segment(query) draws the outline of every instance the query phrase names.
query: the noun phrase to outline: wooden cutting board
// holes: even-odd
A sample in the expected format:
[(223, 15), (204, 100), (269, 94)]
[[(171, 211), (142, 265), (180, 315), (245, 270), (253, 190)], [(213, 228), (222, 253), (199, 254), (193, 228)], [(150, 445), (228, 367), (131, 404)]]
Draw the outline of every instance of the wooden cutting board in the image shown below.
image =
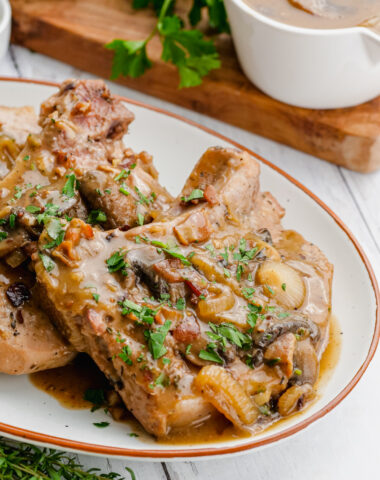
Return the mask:
[[(272, 99), (253, 86), (240, 69), (229, 35), (220, 35), (217, 42), (222, 61), (222, 68), (212, 72), (199, 87), (178, 90), (178, 75), (175, 68), (159, 60), (161, 49), (159, 40), (154, 40), (149, 47), (149, 55), (155, 62), (154, 68), (138, 79), (123, 78), (118, 80), (121, 84), (208, 115), (340, 165), (362, 172), (374, 171), (380, 167), (380, 97), (360, 106), (346, 109), (326, 110), (311, 110), (293, 107)], [(155, 22), (155, 17), (149, 10), (135, 11), (131, 8), (131, 0), (11, 0), (13, 12), (13, 41), (19, 44), (105, 78), (109, 78), (113, 53), (104, 48), (104, 44), (115, 38), (139, 40), (147, 36)], [(188, 0), (179, 0), (178, 15), (185, 17), (188, 10)]]

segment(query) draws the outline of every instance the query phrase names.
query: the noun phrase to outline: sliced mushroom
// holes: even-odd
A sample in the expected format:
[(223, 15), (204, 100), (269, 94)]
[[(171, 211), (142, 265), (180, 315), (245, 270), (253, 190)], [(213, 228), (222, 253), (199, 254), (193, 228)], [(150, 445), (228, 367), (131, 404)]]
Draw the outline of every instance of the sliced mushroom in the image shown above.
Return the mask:
[(257, 328), (253, 335), (253, 339), (256, 346), (262, 348), (266, 348), (276, 340), (280, 336), (289, 332), (302, 335), (306, 332), (313, 343), (317, 342), (320, 337), (320, 331), (318, 326), (314, 322), (299, 318), (294, 317), (285, 321), (271, 322), (266, 323), (265, 329)]
[(137, 277), (150, 289), (153, 295), (159, 298), (163, 295), (170, 293), (168, 284), (161, 276), (157, 274), (153, 267), (155, 263), (157, 263), (162, 260), (162, 256), (158, 254), (156, 248), (149, 246), (137, 248), (128, 252), (127, 257), (128, 261)]

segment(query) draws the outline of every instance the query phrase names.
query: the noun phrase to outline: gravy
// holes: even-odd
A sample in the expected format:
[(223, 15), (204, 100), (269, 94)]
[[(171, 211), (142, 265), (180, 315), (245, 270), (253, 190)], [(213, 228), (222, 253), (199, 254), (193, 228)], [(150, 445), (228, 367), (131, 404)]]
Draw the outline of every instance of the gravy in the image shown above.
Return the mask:
[[(30, 375), (29, 378), (34, 386), (54, 397), (63, 407), (71, 409), (91, 409), (92, 404), (84, 399), (84, 393), (89, 388), (109, 390), (109, 385), (106, 379), (91, 359), (85, 355), (78, 355), (71, 365), (50, 370), (38, 372)], [(219, 414), (195, 427), (174, 431), (165, 437), (157, 440), (158, 443), (179, 445), (221, 442), (241, 438), (248, 438), (252, 434), (248, 431), (240, 430), (234, 427), (223, 415)], [(341, 347), (341, 332), (337, 318), (331, 315), (329, 323), (330, 327), (328, 344), (321, 358), (319, 376), (316, 387), (318, 392), (326, 385), (338, 361)], [(152, 437), (145, 433), (138, 422), (132, 416), (123, 417), (123, 423), (127, 423), (133, 432), (137, 432), (140, 437), (146, 436), (146, 441), (151, 441)], [(279, 423), (287, 422), (296, 415), (304, 414), (305, 408), (301, 411), (270, 424), (262, 425), (260, 429), (267, 429)]]
[(307, 28), (325, 29), (344, 28), (358, 26), (366, 26), (372, 28), (380, 33), (380, 0), (244, 0), (248, 5), (260, 13), (281, 22), (292, 25)]

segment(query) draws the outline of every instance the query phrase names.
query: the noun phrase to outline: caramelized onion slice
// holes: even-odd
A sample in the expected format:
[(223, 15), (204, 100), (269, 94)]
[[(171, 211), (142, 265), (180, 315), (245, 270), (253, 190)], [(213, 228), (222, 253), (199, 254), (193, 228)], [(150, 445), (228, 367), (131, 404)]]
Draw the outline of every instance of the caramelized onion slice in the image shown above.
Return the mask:
[(230, 288), (223, 285), (217, 284), (215, 285), (211, 285), (208, 289), (209, 293), (205, 299), (199, 301), (197, 307), (197, 312), (199, 316), (202, 320), (218, 322), (218, 314), (226, 311), (231, 309), (235, 305), (235, 300), (234, 295)]
[(301, 275), (294, 269), (285, 263), (270, 261), (265, 261), (260, 267), (257, 272), (256, 277), (257, 282), (264, 286), (266, 295), (274, 298), (284, 307), (288, 309), (296, 309), (302, 305), (305, 295), (305, 286)]
[(302, 385), (294, 385), (285, 391), (281, 396), (278, 401), (278, 410), (281, 416), (287, 416), (301, 409), (304, 405), (306, 403), (311, 400), (315, 397), (315, 392), (313, 388), (310, 384), (306, 384)]
[(212, 365), (208, 365), (201, 369), (194, 381), (194, 386), (199, 389), (204, 396), (216, 409), (222, 413), (236, 426), (241, 427), (252, 425), (258, 416), (258, 409), (238, 382), (222, 367)]

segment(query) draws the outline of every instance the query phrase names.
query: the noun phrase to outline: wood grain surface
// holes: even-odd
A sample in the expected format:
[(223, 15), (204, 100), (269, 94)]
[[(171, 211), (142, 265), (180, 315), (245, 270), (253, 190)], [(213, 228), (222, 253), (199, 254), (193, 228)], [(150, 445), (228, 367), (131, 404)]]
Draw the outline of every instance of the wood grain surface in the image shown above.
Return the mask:
[[(121, 84), (210, 116), (342, 166), (361, 172), (374, 171), (380, 167), (380, 97), (357, 107), (333, 110), (311, 110), (293, 107), (272, 99), (253, 86), (240, 69), (230, 37), (224, 34), (216, 39), (222, 62), (222, 68), (212, 72), (198, 88), (178, 89), (178, 77), (176, 69), (160, 60), (161, 46), (157, 38), (149, 44), (148, 52), (155, 66), (143, 76), (137, 79), (123, 78), (118, 80)], [(155, 22), (153, 12), (148, 9), (134, 11), (129, 0), (11, 0), (13, 12), (13, 42), (105, 78), (109, 77), (113, 54), (104, 48), (105, 44), (115, 38), (139, 40), (147, 37)], [(178, 1), (178, 14), (185, 18), (188, 9), (188, 0)]]

